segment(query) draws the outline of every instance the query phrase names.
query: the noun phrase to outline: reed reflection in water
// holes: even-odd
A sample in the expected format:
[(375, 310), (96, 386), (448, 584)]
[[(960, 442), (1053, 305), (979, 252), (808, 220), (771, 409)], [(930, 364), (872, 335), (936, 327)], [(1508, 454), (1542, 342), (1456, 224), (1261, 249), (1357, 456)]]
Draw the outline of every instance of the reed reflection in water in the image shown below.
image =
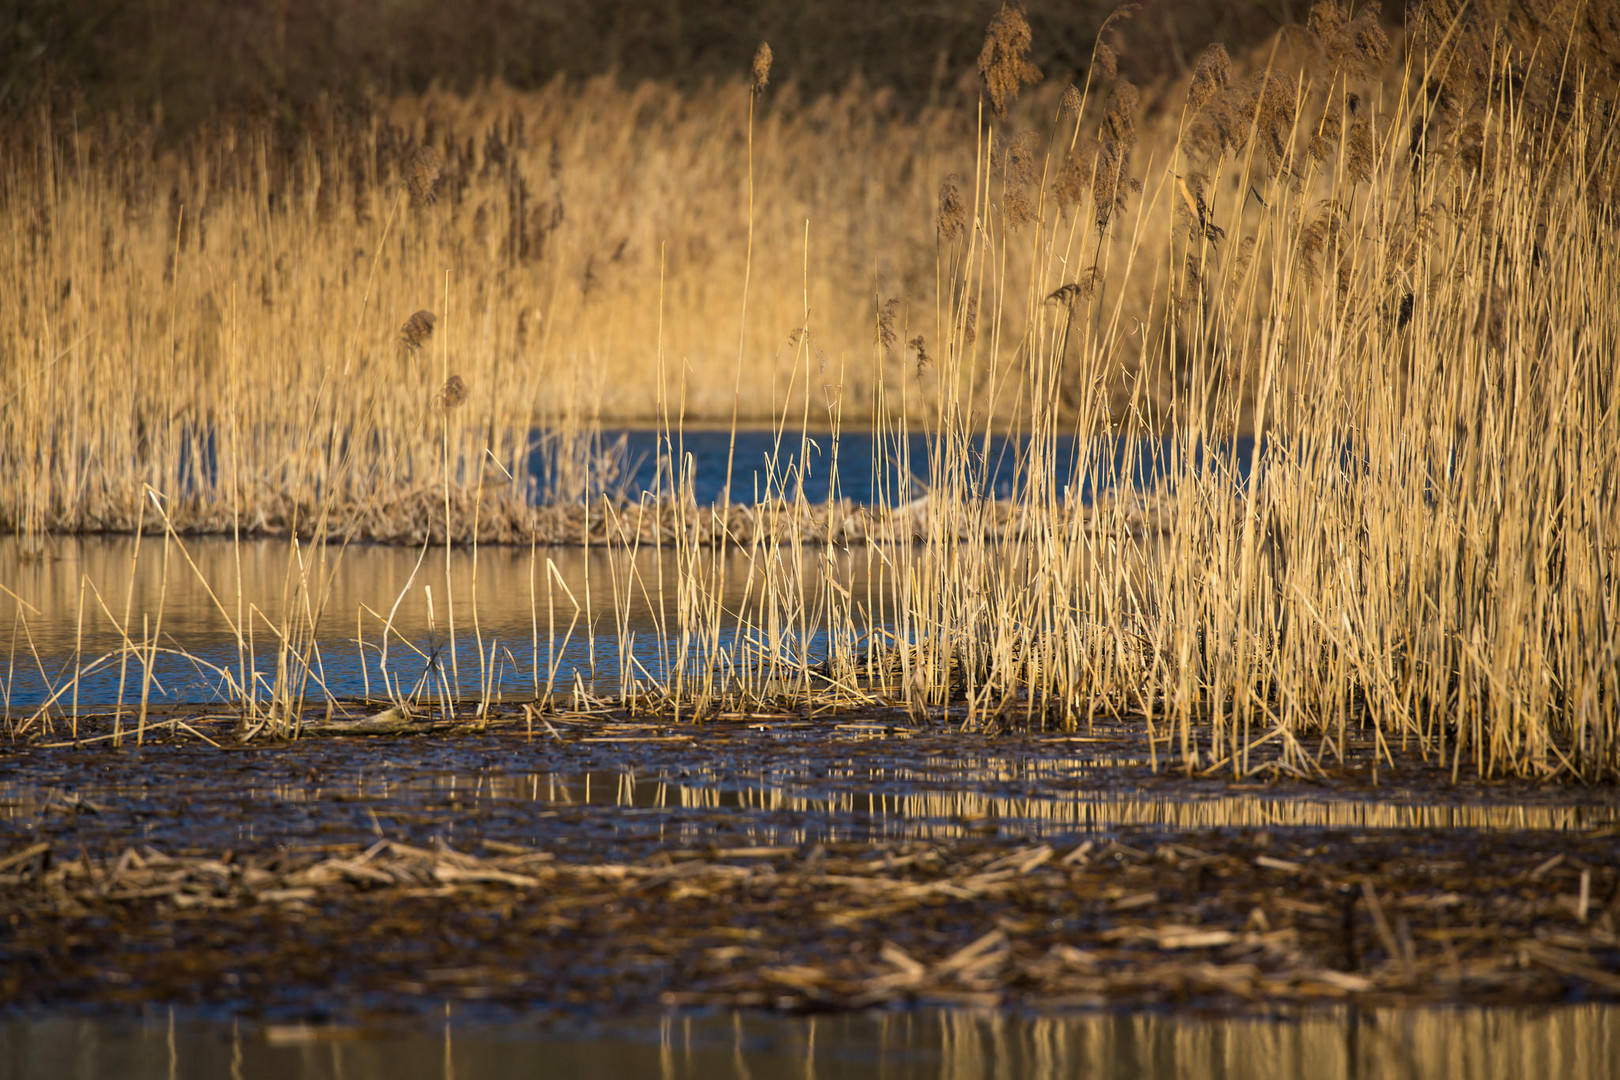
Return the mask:
[(144, 1080), (177, 1076), (375, 1080), (474, 1077), (484, 1080), (591, 1075), (684, 1078), (962, 1080), (990, 1077), (1085, 1077), (1091, 1080), (1201, 1080), (1235, 1077), (1365, 1080), (1405, 1078), (1609, 1080), (1620, 1050), (1616, 1006), (1586, 1004), (1547, 1009), (1325, 1009), (1283, 1019), (1186, 1017), (1165, 1013), (1088, 1013), (1038, 1018), (937, 1010), (804, 1018), (743, 1014), (671, 1015), (561, 1027), (447, 1023), (441, 1030), (371, 1031), (286, 1025), (261, 1027), (160, 1017), (144, 1023), (66, 1017), (0, 1022), (0, 1073), (17, 1080)]
[[(603, 680), (615, 691), (627, 650), (647, 672), (662, 678), (684, 623), (677, 585), (682, 571), (673, 549), (482, 547), (426, 550), (368, 545), (293, 550), (289, 541), (191, 538), (166, 550), (163, 538), (89, 537), (55, 539), (42, 554), (27, 554), (14, 538), (0, 538), (0, 628), (10, 641), (9, 661), (0, 655), (0, 703), (13, 712), (40, 703), (73, 672), (76, 655), (87, 665), (119, 648), (126, 616), (131, 639), (141, 641), (143, 626), (162, 634), (162, 645), (203, 661), (203, 667), (173, 652), (156, 655), (152, 700), (197, 703), (218, 699), (222, 680), (206, 664), (237, 673), (242, 663), (233, 626), (240, 626), (248, 659), (262, 688), (276, 677), (279, 647), (286, 637), (314, 657), (314, 669), (332, 695), (383, 697), (380, 647), (387, 627), (392, 671), (408, 689), (426, 668), (425, 653), (467, 694), (480, 691), (481, 651), (497, 665), (499, 690), (520, 693), (554, 678), (557, 689)], [(809, 598), (817, 595), (829, 569), (864, 611), (877, 610), (881, 562), (873, 551), (830, 551), (813, 547), (774, 550), (770, 557)], [(728, 618), (722, 646), (733, 643), (738, 614), (759, 625), (759, 573), (746, 550), (701, 553), (694, 578), (715, 589)], [(105, 705), (116, 701), (121, 665), (114, 661), (80, 680), (80, 705)], [(807, 648), (824, 648), (812, 626)], [(140, 697), (141, 675), (137, 666), (131, 696)]]
[[(167, 775), (159, 782), (164, 800), (182, 799), (193, 822), (206, 821), (217, 845), (257, 842), (275, 830), (255, 813), (258, 807), (304, 808), (317, 817), (335, 807), (365, 807), (386, 820), (431, 814), (449, 840), (465, 825), (475, 836), (488, 820), (537, 821), (534, 811), (580, 810), (569, 819), (618, 833), (682, 846), (712, 842), (722, 829), (729, 844), (803, 844), (834, 841), (954, 840), (1001, 831), (1034, 838), (1056, 838), (1129, 829), (1192, 831), (1207, 829), (1329, 829), (1365, 833), (1384, 830), (1579, 831), (1620, 825), (1620, 804), (1601, 798), (1579, 802), (1482, 801), (1393, 791), (1376, 798), (1327, 794), (1312, 798), (1233, 790), (1153, 792), (1108, 779), (1109, 759), (1068, 757), (1023, 761), (966, 755), (955, 758), (928, 756), (919, 765), (822, 760), (808, 768), (773, 767), (752, 777), (695, 764), (674, 775), (628, 769), (564, 773), (509, 768), (458, 772), (424, 767), (364, 771), (339, 781), (261, 782), (251, 777), (224, 790), (208, 776)], [(63, 809), (61, 790), (32, 783), (0, 783), (0, 823), (29, 827)], [(72, 795), (118, 813), (152, 807), (155, 792), (146, 778), (116, 774), (74, 786)], [(1011, 778), (1030, 793), (1006, 793)], [(548, 814), (549, 829), (565, 828)]]

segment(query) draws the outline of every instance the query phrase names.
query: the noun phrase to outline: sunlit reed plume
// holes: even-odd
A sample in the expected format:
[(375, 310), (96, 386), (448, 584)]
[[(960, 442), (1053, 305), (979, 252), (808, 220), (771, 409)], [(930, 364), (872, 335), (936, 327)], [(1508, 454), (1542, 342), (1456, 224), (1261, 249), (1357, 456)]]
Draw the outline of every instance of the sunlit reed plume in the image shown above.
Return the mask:
[(769, 44), (762, 41), (759, 46), (753, 59), (751, 71), (752, 79), (752, 90), (755, 95), (760, 93), (768, 86), (773, 59), (773, 54)]
[(1042, 72), (1026, 58), (1033, 41), (1022, 3), (1009, 3), (1002, 6), (988, 24), (983, 47), (978, 60), (978, 68), (997, 115), (1004, 118), (1009, 105), (1014, 102), (1023, 86), (1038, 83)]

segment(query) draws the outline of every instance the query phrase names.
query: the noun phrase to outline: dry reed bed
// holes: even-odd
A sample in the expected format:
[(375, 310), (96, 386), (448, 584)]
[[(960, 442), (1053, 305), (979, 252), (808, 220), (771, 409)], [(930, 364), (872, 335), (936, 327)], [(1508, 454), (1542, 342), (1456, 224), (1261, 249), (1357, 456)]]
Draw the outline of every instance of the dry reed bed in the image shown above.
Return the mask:
[[(981, 64), (988, 95), (971, 144), (914, 130), (892, 157), (875, 151), (902, 126), (866, 124), (861, 100), (813, 106), (802, 123), (770, 113), (758, 88), (721, 91), (714, 114), (644, 89), (628, 100), (603, 87), (547, 99), (557, 112), (466, 143), (444, 141), (446, 102), (409, 129), (375, 124), (343, 171), (316, 150), (248, 176), (208, 234), (226, 263), (218, 276), (188, 271), (182, 195), (170, 226), (151, 202), (134, 204), (140, 255), (85, 290), (63, 287), (63, 266), (119, 265), (116, 217), (144, 159), (130, 156), (110, 187), (50, 156), (12, 183), (20, 304), (0, 335), (18, 357), (2, 446), (14, 528), (39, 529), (100, 506), (147, 514), (145, 483), (179, 500), (205, 452), (218, 455), (211, 520), (247, 513), (242, 493), (284, 489), (326, 529), (332, 507), (436, 486), (444, 522), (474, 489), (526, 494), (526, 443), (550, 384), (515, 346), (519, 335), (594, 373), (625, 351), (601, 344), (632, 323), (586, 301), (593, 263), (519, 287), (509, 263), (579, 200), (562, 178), (586, 150), (638, 167), (595, 179), (603, 214), (631, 213), (611, 195), (637, 183), (702, 181), (697, 203), (731, 224), (732, 283), (710, 293), (712, 259), (660, 256), (660, 303), (641, 305), (640, 362), (671, 432), (703, 390), (734, 413), (796, 372), (800, 421), (823, 409), (834, 426), (863, 371), (875, 418), (925, 416), (937, 439), (921, 521), (873, 544), (902, 573), (860, 602), (832, 582), (809, 587), (760, 543), (743, 608), (728, 608), (695, 543), (712, 511), (674, 527), (680, 619), (666, 699), (705, 705), (810, 686), (808, 643), (822, 633), (837, 668), (875, 619), (904, 644), (903, 694), (915, 712), (966, 702), (973, 717), (1015, 710), (1072, 726), (1099, 709), (1169, 712), (1182, 766), (1248, 772), (1250, 749), (1269, 741), (1296, 771), (1368, 731), (1385, 758), (1412, 751), (1459, 774), (1611, 779), (1620, 773), (1620, 576), (1613, 565), (1620, 526), (1619, 244), (1612, 38), (1576, 4), (1543, 13), (1504, 3), (1424, 5), (1394, 42), (1372, 12), (1318, 3), (1306, 28), (1247, 58), (1208, 48), (1186, 85), (1160, 89), (1153, 112), (1099, 51), (1081, 86), (1012, 100), (1036, 75), (1023, 58), (1029, 30), (1011, 6), (993, 20)], [(1175, 525), (1144, 583), (1141, 537), (1092, 535), (1053, 488), (1059, 431), (1119, 431), (1129, 447), (1156, 443), (1161, 424), (1177, 432), (1164, 515)], [(913, 280), (932, 280), (926, 321), (904, 301), (829, 302), (814, 282), (873, 280), (770, 229), (817, 216), (796, 199), (801, 182), (850, 202), (835, 228), (893, 215), (873, 234)], [(986, 492), (970, 440), (1008, 422), (1031, 439), (1015, 544), (970, 527)], [(735, 298), (734, 341), (695, 382), (671, 328), (685, 310), (711, 320), (719, 294)], [(590, 405), (565, 387), (559, 417), (558, 493), (591, 492)], [(308, 624), (288, 628), (273, 716), (300, 716), (323, 598), (309, 580)], [(179, 294), (209, 279), (213, 351), (181, 348)], [(559, 297), (538, 330), (490, 297)], [(367, 216), (378, 242), (330, 252), (345, 230), (319, 225)], [(1248, 431), (1267, 437), (1265, 457), (1204, 452)], [(372, 288), (387, 267), (409, 300), (385, 316)], [(579, 120), (529, 143), (513, 180), (520, 127)], [(133, 326), (156, 362), (119, 360)], [(582, 252), (617, 227), (611, 216), (575, 239)], [(858, 331), (861, 342), (821, 359), (822, 341)], [(166, 324), (156, 283), (172, 253)], [(81, 306), (89, 321), (36, 333)], [(934, 226), (908, 217), (924, 191)], [(762, 284), (791, 263), (794, 288)], [(82, 411), (83, 392), (120, 402)], [(254, 686), (243, 710), (267, 713)], [(668, 171), (638, 165), (667, 151)]]
[(984, 841), (666, 850), (631, 862), (568, 861), (538, 850), (486, 839), (480, 854), (394, 842), (175, 854), (147, 846), (97, 854), (57, 852), (45, 842), (0, 855), (0, 910), (14, 925), (3, 997), (17, 1005), (97, 1000), (271, 1003), (321, 985), (378, 996), (397, 1005), (428, 997), (524, 1004), (707, 1005), (784, 1009), (855, 1009), (900, 1002), (1053, 1008), (1197, 1001), (1212, 1004), (1339, 1001), (1522, 1003), (1620, 997), (1614, 833), (1501, 837), (1482, 850), (1463, 835), (1428, 834), (1416, 855), (1410, 833), (1158, 836), (1145, 846), (1094, 839), (1065, 848)]
[[(785, 407), (870, 415), (872, 292), (909, 297), (923, 320), (932, 273), (934, 179), (972, 157), (972, 118), (935, 113), (904, 120), (882, 99), (853, 86), (844, 96), (801, 103), (791, 91), (763, 100), (751, 126), (751, 90), (736, 84), (693, 95), (648, 84), (627, 90), (603, 80), (526, 94), (494, 86), (475, 96), (396, 100), (368, 118), (323, 116), (295, 134), (249, 124), (156, 150), (152, 128), (112, 120), (82, 130), (66, 117), (15, 117), (3, 134), (20, 166), (0, 182), (0, 218), (10, 239), (0, 266), (0, 350), (10, 358), (0, 388), (10, 403), (0, 442), (9, 482), (0, 525), (26, 531), (131, 528), (146, 486), (252, 519), (261, 494), (367, 503), (375, 494), (443, 478), (448, 440), (450, 483), (475, 487), (490, 452), (524, 496), (532, 430), (560, 433), (540, 495), (566, 499), (587, 494), (587, 454), (575, 436), (599, 418), (730, 417), (739, 347), (750, 371), (738, 405), (743, 416), (777, 416)], [(824, 313), (808, 357), (788, 339), (805, 328), (805, 303)], [(744, 270), (751, 281), (746, 326), (741, 321)], [(892, 375), (907, 363), (903, 347), (885, 361)]]

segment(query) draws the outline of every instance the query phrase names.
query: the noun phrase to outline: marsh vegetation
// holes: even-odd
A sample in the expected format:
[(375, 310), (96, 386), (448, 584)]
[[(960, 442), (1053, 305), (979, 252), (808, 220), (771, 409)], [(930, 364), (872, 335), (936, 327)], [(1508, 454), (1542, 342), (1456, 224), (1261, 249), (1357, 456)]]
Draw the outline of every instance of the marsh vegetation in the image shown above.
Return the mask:
[[(734, 81), (693, 90), (603, 80), (396, 97), (363, 112), (312, 108), (297, 126), (245, 119), (162, 140), (151, 125), (42, 107), (7, 117), (0, 289), (0, 523), (45, 560), (64, 532), (135, 531), (158, 539), (163, 581), (201, 584), (234, 645), (210, 670), (218, 695), (254, 736), (295, 736), (310, 720), (376, 709), (482, 718), (501, 705), (496, 648), (472, 617), (432, 625), (437, 641), (475, 640), (479, 688), (432, 670), (433, 646), (395, 631), (387, 610), (426, 578), (357, 612), (334, 603), (332, 581), (354, 542), (405, 540), (428, 568), (497, 541), (527, 547), (533, 636), (562, 634), (552, 542), (604, 546), (609, 562), (605, 609), (577, 605), (584, 628), (640, 605), (663, 613), (659, 662), (624, 659), (612, 687), (547, 684), (534, 648), (530, 710), (612, 707), (690, 720), (745, 712), (901, 709), (916, 723), (1078, 730), (1100, 717), (1140, 717), (1166, 765), (1233, 776), (1323, 774), (1366, 738), (1386, 769), (1413, 755), (1455, 776), (1611, 779), (1620, 765), (1615, 554), (1620, 522), (1614, 45), (1602, 7), (1435, 3), (1413, 10), (1398, 33), (1372, 9), (1317, 4), (1308, 22), (1255, 49), (1207, 48), (1186, 76), (1139, 88), (1118, 73), (1129, 12), (1106, 24), (1074, 85), (1041, 83), (1019, 9), (1000, 9), (982, 46), (978, 106), (900, 110), (861, 84), (811, 99), (773, 80), (768, 49)], [(155, 656), (173, 648), (162, 599), (138, 611), (126, 581), (79, 579), (73, 614), (12, 602), (15, 658), (42, 617), (116, 636), (110, 654), (75, 650), (41, 706), (7, 710), (13, 739), (78, 734), (80, 673), (118, 667), (109, 723), (143, 738)], [(831, 488), (813, 502), (791, 471), (699, 503), (684, 432), (752, 420), (787, 445), (830, 447)], [(431, 674), (343, 702), (325, 686), (319, 640), (339, 623), (384, 655), (414, 654)], [(273, 599), (197, 569), (200, 534), (282, 537), (285, 569)], [(603, 422), (636, 419), (659, 431), (654, 478), (634, 491)], [(980, 446), (1000, 433), (1017, 434), (1017, 485), (997, 491)], [(860, 507), (838, 490), (845, 471), (887, 478)], [(873, 461), (840, 458), (841, 431), (872, 429)], [(875, 567), (855, 589), (839, 568), (846, 551)], [(1154, 460), (1146, 486), (1120, 461)]]

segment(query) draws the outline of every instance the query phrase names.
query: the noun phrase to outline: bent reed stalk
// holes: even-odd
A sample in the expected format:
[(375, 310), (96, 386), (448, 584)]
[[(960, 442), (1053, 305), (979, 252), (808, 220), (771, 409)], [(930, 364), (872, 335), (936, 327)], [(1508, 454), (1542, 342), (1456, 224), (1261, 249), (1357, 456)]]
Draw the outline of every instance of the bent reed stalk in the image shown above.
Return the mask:
[[(905, 707), (918, 722), (1079, 727), (1102, 715), (1144, 717), (1155, 762), (1236, 776), (1318, 774), (1361, 752), (1385, 768), (1414, 753), (1454, 775), (1613, 779), (1620, 770), (1617, 544), (1620, 516), (1615, 121), (1602, 41), (1578, 29), (1553, 36), (1505, 9), (1429, 7), (1394, 44), (1373, 13), (1319, 3), (1307, 28), (1245, 58), (1212, 46), (1184, 83), (1138, 92), (1099, 50), (1080, 87), (1027, 93), (1016, 8), (997, 14), (990, 105), (964, 134), (958, 117), (891, 122), (860, 96), (764, 107), (763, 85), (720, 88), (708, 99), (606, 85), (419, 101), (288, 150), (264, 131), (155, 158), (138, 140), (64, 153), (50, 117), (2, 198), (14, 240), (0, 335), (10, 356), (3, 447), (10, 527), (22, 532), (127, 526), (148, 483), (189, 526), (322, 519), (321, 535), (534, 541), (541, 513), (561, 514), (558, 534), (613, 543), (609, 591), (622, 643), (614, 706), (697, 719), (759, 710)], [(927, 430), (926, 495), (887, 481), (871, 510), (808, 502), (791, 476), (721, 513), (695, 505), (681, 425), (732, 410), (802, 423), (869, 420), (880, 437), (875, 477), (910, 477), (909, 431)], [(661, 422), (657, 487), (640, 501), (611, 496), (613, 464), (562, 452), (546, 509), (534, 506), (529, 431), (580, 452), (611, 405)], [(264, 730), (296, 733), (318, 664), (319, 589), (277, 648), (303, 674)], [(425, 666), (414, 689), (392, 674), (388, 694), (401, 714), (460, 696), (433, 648), (393, 636)], [(671, 595), (675, 625), (654, 672), (633, 657), (625, 611)], [(558, 694), (554, 610), (544, 679), (534, 612), (536, 709), (603, 705), (594, 685)], [(1019, 488), (997, 500), (982, 447), (998, 434), (1018, 436)], [(364, 243), (386, 199), (405, 182), (411, 199), (395, 235)], [(748, 326), (707, 318), (734, 301), (744, 272), (751, 282)], [(155, 173), (168, 180), (191, 228), (170, 235)], [(480, 636), (479, 716), (502, 676)], [(645, 549), (674, 552), (674, 582), (638, 569)], [(361, 328), (336, 380), (334, 322)], [(747, 551), (740, 583), (708, 547), (719, 542)], [(588, 591), (564, 637), (595, 631)], [(755, 210), (738, 215), (745, 171), (758, 171)], [(744, 163), (734, 149), (740, 115), (757, 141)], [(222, 371), (208, 344), (219, 339), (244, 363)], [(127, 656), (152, 657), (124, 615)], [(823, 207), (784, 242), (785, 215)], [(738, 355), (772, 378), (734, 378)], [(251, 658), (232, 693), (256, 694)], [(1151, 498), (1168, 531), (1141, 528)], [(853, 200), (836, 178), (859, 174), (866, 186)], [(430, 300), (457, 317), (435, 328)], [(424, 370), (430, 333), (441, 370)]]

